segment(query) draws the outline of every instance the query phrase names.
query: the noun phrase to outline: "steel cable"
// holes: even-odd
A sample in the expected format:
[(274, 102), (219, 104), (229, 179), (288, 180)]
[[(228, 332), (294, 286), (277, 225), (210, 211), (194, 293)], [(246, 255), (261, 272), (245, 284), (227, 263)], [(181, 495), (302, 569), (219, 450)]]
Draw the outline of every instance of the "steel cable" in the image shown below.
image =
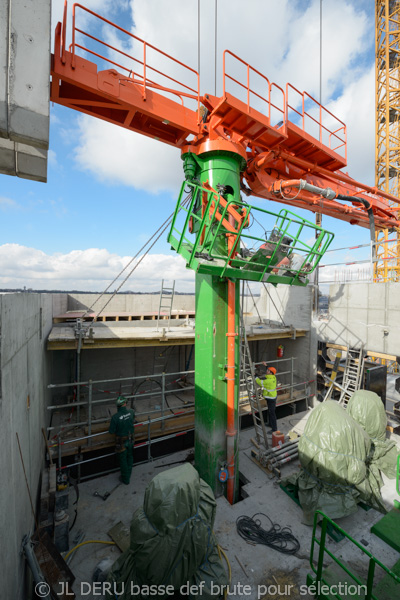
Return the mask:
[[(96, 303), (101, 299), (119, 278), (146, 247), (154, 238), (154, 240), (130, 271), (96, 316), (98, 318), (129, 278), (135, 270), (171, 224), (174, 214), (173, 212), (156, 231), (146, 242), (135, 255), (120, 272), (82, 316), (81, 319), (91, 312)], [(192, 192), (190, 192), (183, 202), (178, 212), (183, 208), (186, 207), (191, 197)], [(94, 321), (94, 316), (92, 322)]]

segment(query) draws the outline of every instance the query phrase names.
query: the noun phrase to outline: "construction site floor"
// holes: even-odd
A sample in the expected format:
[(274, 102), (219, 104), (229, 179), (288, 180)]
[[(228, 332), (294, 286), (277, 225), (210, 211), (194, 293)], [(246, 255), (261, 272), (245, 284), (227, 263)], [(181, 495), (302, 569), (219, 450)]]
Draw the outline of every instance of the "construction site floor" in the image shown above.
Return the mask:
[[(312, 529), (302, 523), (302, 510), (291, 498), (282, 491), (276, 478), (272, 478), (251, 459), (253, 429), (248, 429), (240, 434), (239, 469), (248, 482), (241, 488), (248, 496), (231, 507), (224, 497), (217, 498), (217, 512), (214, 530), (219, 543), (227, 554), (232, 570), (231, 597), (264, 600), (283, 598), (313, 598), (306, 590), (306, 576), (310, 569), (309, 563)], [(80, 484), (77, 522), (70, 533), (70, 547), (80, 530), (84, 533), (84, 540), (98, 540), (111, 541), (107, 532), (120, 521), (129, 529), (131, 518), (136, 509), (142, 506), (145, 489), (152, 478), (163, 470), (163, 465), (186, 458), (188, 450), (150, 462), (134, 466), (130, 486), (119, 485), (119, 473), (114, 473)], [(236, 519), (242, 515), (252, 516), (260, 512), (264, 513), (283, 528), (289, 526), (300, 542), (300, 551), (296, 556), (286, 555), (260, 545), (255, 546), (247, 544), (238, 534), (236, 528)], [(76, 551), (69, 565), (76, 578), (73, 588), (78, 599), (90, 597), (102, 598), (100, 594), (88, 595), (96, 565), (104, 559), (116, 560), (120, 555), (120, 550), (115, 546), (99, 544), (87, 544)], [(356, 514), (339, 520), (338, 524), (384, 564), (390, 567), (398, 560), (398, 554), (370, 532), (370, 527), (383, 516), (373, 509), (366, 511), (359, 508)], [(345, 539), (338, 543), (328, 539), (327, 547), (336, 555), (359, 572), (365, 569), (363, 554)], [(301, 413), (278, 420), (281, 431), (287, 432), (295, 426), (301, 430), (309, 413)], [(384, 499), (390, 509), (396, 496), (394, 481), (385, 480), (383, 491)], [(285, 466), (282, 471), (283, 477), (300, 468), (297, 460)], [(111, 495), (104, 501), (93, 493), (105, 494), (112, 491)], [(70, 495), (70, 506), (75, 498), (73, 490)], [(400, 440), (395, 436), (399, 449)], [(71, 519), (74, 511), (70, 508)]]

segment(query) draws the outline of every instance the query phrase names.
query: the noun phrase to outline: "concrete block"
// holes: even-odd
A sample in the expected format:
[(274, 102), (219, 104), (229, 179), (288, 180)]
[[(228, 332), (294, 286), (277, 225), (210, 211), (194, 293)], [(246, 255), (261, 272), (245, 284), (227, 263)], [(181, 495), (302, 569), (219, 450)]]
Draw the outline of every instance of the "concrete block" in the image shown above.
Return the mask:
[[(8, 71), (7, 67), (8, 63), (8, 51), (9, 29), (9, 0), (0, 2), (0, 81), (0, 137), (8, 137)], [(0, 169), (1, 171), (1, 160), (0, 162)], [(1, 157), (1, 150), (0, 152), (0, 159)]]
[(38, 0), (34, 2), (26, 0), (12, 3), (9, 37), (9, 60), (8, 64), (9, 74), (9, 131), (10, 139), (19, 142), (32, 145), (39, 148), (48, 149), (49, 137), (49, 103), (50, 57), (51, 0)]
[[(0, 173), (3, 174), (16, 176), (16, 160), (15, 143), (7, 139), (0, 138)], [(1, 111), (1, 105), (0, 108)]]
[(356, 309), (363, 308), (367, 308), (369, 304), (369, 291), (368, 284), (364, 285), (362, 284), (358, 284), (353, 286), (347, 286), (346, 293), (347, 297), (346, 300), (349, 307)]
[(56, 492), (55, 497), (55, 512), (68, 509), (69, 497), (69, 487), (65, 488), (67, 489), (61, 490)]
[(54, 524), (54, 543), (59, 552), (63, 552), (69, 550), (69, 517), (66, 513), (59, 521), (55, 517)]
[(51, 539), (53, 539), (54, 529), (54, 517), (53, 513), (49, 513), (47, 519), (39, 522), (39, 529), (40, 533), (45, 532), (49, 535)]
[(25, 144), (17, 143), (16, 146), (17, 157), (16, 164), (16, 172), (17, 176), (27, 179), (43, 182), (47, 182), (47, 151), (29, 146)]

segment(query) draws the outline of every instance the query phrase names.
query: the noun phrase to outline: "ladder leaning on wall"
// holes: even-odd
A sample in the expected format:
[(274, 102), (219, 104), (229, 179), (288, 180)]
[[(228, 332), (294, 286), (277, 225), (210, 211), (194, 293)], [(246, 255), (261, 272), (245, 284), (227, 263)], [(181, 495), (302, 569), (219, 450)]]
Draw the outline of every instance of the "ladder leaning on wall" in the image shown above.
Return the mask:
[(267, 450), (268, 444), (266, 428), (263, 411), (260, 402), (260, 397), (261, 391), (256, 382), (254, 366), (251, 356), (245, 328), (243, 313), (241, 313), (240, 330), (240, 363), (251, 409), (255, 430), (256, 440), (258, 444), (263, 444)]
[(340, 394), (339, 402), (346, 408), (349, 400), (356, 390), (360, 389), (363, 371), (364, 362), (363, 353), (363, 346), (359, 349), (348, 348), (347, 353), (343, 379), (341, 395)]
[(167, 330), (169, 331), (171, 318), (172, 308), (174, 298), (175, 280), (173, 282), (172, 287), (168, 287), (164, 286), (164, 279), (163, 279), (160, 293), (158, 314), (157, 323), (157, 332), (159, 328), (160, 319), (161, 320), (167, 316), (168, 318), (168, 326)]

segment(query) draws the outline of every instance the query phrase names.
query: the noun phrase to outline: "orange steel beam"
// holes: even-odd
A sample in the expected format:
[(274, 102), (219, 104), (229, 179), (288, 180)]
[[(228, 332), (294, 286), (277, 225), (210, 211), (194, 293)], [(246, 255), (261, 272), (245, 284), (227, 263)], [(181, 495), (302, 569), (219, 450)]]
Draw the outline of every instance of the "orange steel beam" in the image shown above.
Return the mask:
[[(287, 83), (286, 92), (231, 52), (225, 51), (223, 57), (223, 96), (199, 95), (199, 76), (196, 71), (85, 7), (75, 3), (73, 10), (71, 47), (66, 48), (66, 9), (63, 24), (57, 24), (51, 70), (51, 100), (55, 102), (177, 147), (184, 153), (201, 154), (214, 145), (231, 147), (232, 142), (247, 161), (243, 175), (252, 195), (320, 213), (364, 227), (370, 226), (367, 208), (356, 202), (346, 204), (290, 185), (291, 180), (303, 180), (319, 188), (330, 188), (336, 196), (355, 196), (366, 201), (373, 211), (376, 229), (400, 227), (398, 198), (384, 191), (359, 183), (341, 170), (347, 163), (347, 134), (345, 125), (311, 96)], [(100, 19), (102, 27), (111, 26), (128, 37), (123, 50), (113, 47), (77, 26), (77, 13), (84, 10), (88, 17)], [(238, 61), (247, 72), (244, 84), (228, 73), (227, 61)], [(172, 65), (172, 75), (168, 75), (157, 63), (149, 64), (150, 52), (161, 58), (164, 64)], [(244, 101), (228, 93), (226, 86), (231, 81), (243, 89)], [(196, 83), (189, 85), (179, 81), (174, 74), (177, 68), (182, 71)], [(263, 79), (264, 98), (252, 85), (256, 77)], [(307, 123), (311, 123), (317, 132), (316, 138), (307, 131)], [(101, 65), (112, 68), (100, 69), (96, 63), (83, 57), (84, 52)], [(86, 47), (76, 40), (81, 35), (88, 41)], [(328, 129), (325, 122), (334, 123)], [(89, 42), (97, 45), (91, 49)], [(292, 115), (296, 123), (289, 120)]]
[[(399, 226), (399, 222), (396, 212), (391, 209), (387, 199), (390, 195), (356, 181), (340, 171), (332, 172), (285, 152), (272, 152), (259, 155), (249, 163), (244, 176), (253, 195), (326, 215), (346, 221), (351, 224), (369, 228), (369, 217), (366, 209), (357, 203), (344, 204), (337, 200), (324, 198), (320, 195), (308, 192), (287, 184), (288, 179), (302, 179), (320, 188), (331, 188), (335, 195), (355, 196), (368, 202), (373, 210), (376, 228), (390, 228)], [(399, 199), (391, 197), (399, 206)]]

